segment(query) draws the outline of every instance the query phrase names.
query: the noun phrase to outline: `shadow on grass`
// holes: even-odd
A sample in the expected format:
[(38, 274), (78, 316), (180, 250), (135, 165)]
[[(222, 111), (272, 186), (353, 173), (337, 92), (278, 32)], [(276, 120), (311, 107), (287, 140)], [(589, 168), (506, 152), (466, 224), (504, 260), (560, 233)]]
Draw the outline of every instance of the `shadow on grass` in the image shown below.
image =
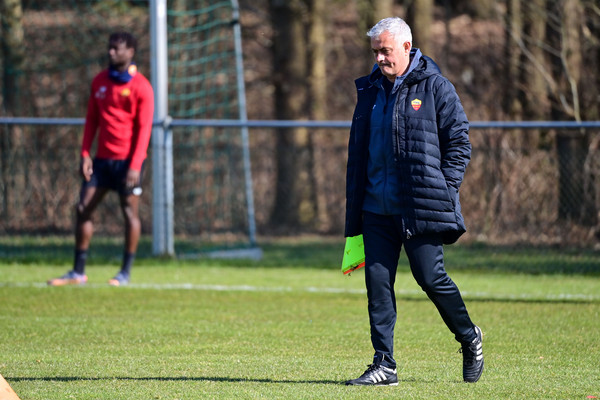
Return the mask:
[(185, 381), (196, 382), (200, 381), (213, 382), (219, 382), (238, 383), (243, 382), (266, 383), (276, 383), (313, 384), (336, 385), (344, 384), (344, 381), (322, 380), (282, 380), (263, 378), (246, 378), (224, 377), (11, 377), (3, 376), (8, 382), (26, 382), (43, 381), (50, 382), (54, 381), (61, 382), (92, 381), (111, 381), (115, 380), (124, 381)]

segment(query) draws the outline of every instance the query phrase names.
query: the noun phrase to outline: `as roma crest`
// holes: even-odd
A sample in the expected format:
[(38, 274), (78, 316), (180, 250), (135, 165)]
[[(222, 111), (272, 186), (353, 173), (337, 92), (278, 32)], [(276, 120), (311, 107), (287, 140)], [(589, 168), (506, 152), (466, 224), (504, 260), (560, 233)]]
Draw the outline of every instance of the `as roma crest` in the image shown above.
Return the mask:
[(415, 99), (411, 101), (411, 105), (414, 110), (417, 111), (419, 110), (422, 104), (422, 101), (419, 99)]

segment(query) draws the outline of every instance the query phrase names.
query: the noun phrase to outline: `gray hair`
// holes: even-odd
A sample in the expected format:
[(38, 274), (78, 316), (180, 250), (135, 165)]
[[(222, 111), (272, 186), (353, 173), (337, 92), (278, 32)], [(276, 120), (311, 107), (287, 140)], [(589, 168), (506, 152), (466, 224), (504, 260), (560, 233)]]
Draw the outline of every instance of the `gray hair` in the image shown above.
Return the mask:
[(398, 41), (402, 43), (406, 42), (410, 42), (412, 45), (412, 36), (411, 29), (407, 23), (402, 19), (398, 17), (390, 17), (381, 20), (375, 25), (367, 32), (367, 36), (372, 39), (377, 38), (384, 32), (388, 32)]

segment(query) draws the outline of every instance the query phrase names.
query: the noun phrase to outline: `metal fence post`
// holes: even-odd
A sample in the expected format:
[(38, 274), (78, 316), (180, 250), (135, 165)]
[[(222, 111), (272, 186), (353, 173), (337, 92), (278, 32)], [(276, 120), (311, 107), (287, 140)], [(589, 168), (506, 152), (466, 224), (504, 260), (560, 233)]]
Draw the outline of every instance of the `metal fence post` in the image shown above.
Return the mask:
[(150, 0), (151, 62), (151, 79), (154, 91), (155, 101), (155, 108), (154, 119), (160, 123), (155, 125), (152, 132), (153, 202), (152, 208), (153, 216), (153, 255), (174, 255), (173, 189), (172, 142), (172, 133), (169, 126), (168, 107), (168, 68), (167, 61), (168, 57), (167, 48), (167, 0)]
[[(237, 0), (232, 0), (234, 40), (235, 45), (237, 82), (239, 113), (239, 118), (241, 122), (247, 122), (246, 98), (245, 89), (243, 59), (243, 52), (241, 40), (241, 33), (239, 5)], [(245, 189), (246, 198), (248, 229), (250, 243), (253, 247), (256, 243), (256, 229), (254, 203), (254, 197), (252, 184), (249, 142), (249, 134), (247, 126), (242, 126), (241, 131), (243, 154)]]

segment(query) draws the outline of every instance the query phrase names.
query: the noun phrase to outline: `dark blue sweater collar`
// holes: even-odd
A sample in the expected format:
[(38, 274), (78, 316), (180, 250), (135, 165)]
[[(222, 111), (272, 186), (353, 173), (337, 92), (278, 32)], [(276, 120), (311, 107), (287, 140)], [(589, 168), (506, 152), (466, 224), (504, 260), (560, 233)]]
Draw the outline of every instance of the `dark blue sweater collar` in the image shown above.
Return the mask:
[(126, 83), (130, 81), (137, 72), (137, 67), (135, 63), (131, 63), (125, 71), (121, 71), (117, 70), (114, 66), (110, 65), (109, 68), (109, 78), (117, 83)]

